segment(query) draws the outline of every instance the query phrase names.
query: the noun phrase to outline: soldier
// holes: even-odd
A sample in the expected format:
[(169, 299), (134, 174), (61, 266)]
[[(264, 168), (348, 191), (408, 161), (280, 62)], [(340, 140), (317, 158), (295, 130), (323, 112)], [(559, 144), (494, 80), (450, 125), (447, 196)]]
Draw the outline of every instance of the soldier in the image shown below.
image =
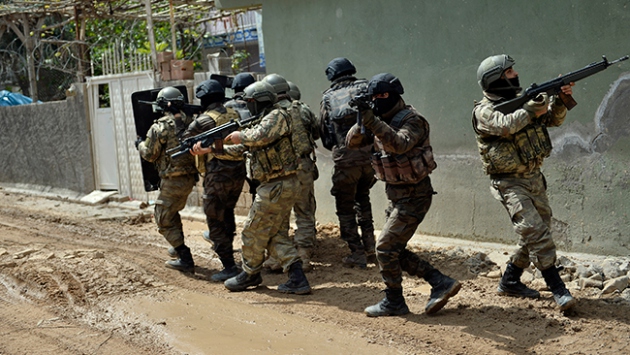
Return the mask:
[(169, 251), (178, 259), (166, 261), (166, 267), (186, 272), (194, 272), (194, 262), (190, 250), (184, 243), (184, 235), (179, 212), (185, 207), (187, 198), (198, 179), (197, 170), (194, 163), (194, 158), (188, 154), (172, 160), (166, 150), (179, 146), (179, 139), (191, 120), (180, 109), (184, 103), (184, 96), (179, 90), (173, 87), (165, 87), (158, 93), (156, 101), (157, 109), (164, 112), (164, 116), (156, 121), (149, 130), (145, 141), (137, 140), (136, 145), (142, 158), (155, 164), (161, 180), (159, 194), (155, 204), (155, 218), (159, 233), (163, 235), (175, 250)]
[[(237, 275), (240, 271), (235, 262), (233, 252), (233, 242), (236, 229), (234, 210), (243, 188), (246, 173), (244, 160), (243, 156), (232, 156), (224, 154), (219, 144), (213, 153), (197, 156), (199, 166), (204, 173), (203, 188), (203, 206), (209, 231), (203, 237), (212, 244), (223, 265), (223, 270), (211, 276), (212, 281), (222, 282)], [(200, 100), (205, 112), (196, 118), (189, 126), (184, 136), (194, 136), (239, 118), (235, 110), (222, 106), (225, 99), (225, 90), (218, 81), (210, 79), (205, 81), (196, 88), (196, 97)]]
[[(305, 272), (312, 270), (311, 259), (316, 240), (316, 222), (315, 218), (316, 206), (314, 191), (314, 182), (317, 172), (315, 153), (315, 140), (319, 138), (318, 123), (315, 116), (306, 105), (293, 99), (289, 94), (291, 88), (288, 82), (281, 76), (277, 74), (270, 74), (262, 80), (271, 85), (278, 98), (278, 105), (288, 111), (292, 115), (294, 135), (298, 136), (293, 142), (296, 150), (300, 157), (300, 164), (297, 173), (301, 188), (297, 201), (293, 209), (296, 219), (297, 230), (295, 231), (294, 240), (299, 255), (303, 263), (303, 268)], [(268, 267), (273, 270), (281, 270), (281, 265), (274, 259), (269, 257), (262, 266)]]
[[(288, 271), (289, 281), (278, 286), (278, 291), (285, 293), (306, 294), (312, 292), (303, 270), (302, 263), (288, 234), (290, 214), (300, 192), (300, 185), (296, 174), (300, 160), (292, 143), (295, 138), (291, 115), (283, 108), (275, 104), (277, 99), (272, 86), (263, 82), (255, 82), (246, 88), (244, 98), (252, 115), (262, 115), (261, 120), (252, 127), (233, 132), (225, 138), (225, 142), (233, 144), (223, 146), (225, 153), (235, 155), (246, 155), (249, 178), (261, 181), (242, 232), (242, 265), (243, 271), (236, 276), (225, 281), (224, 285), (229, 290), (235, 292), (243, 291), (250, 287), (254, 287), (262, 283), (261, 271), (266, 251), (281, 263), (284, 271)], [(198, 143), (193, 148), (195, 154), (212, 152), (214, 148), (204, 148)]]
[[(372, 263), (376, 262), (374, 255), (374, 247), (375, 243), (372, 210), (369, 193), (371, 188), (375, 183), (374, 171), (370, 163), (370, 146), (365, 147), (355, 150), (347, 149), (345, 145), (345, 138), (348, 131), (356, 121), (357, 110), (347, 105), (351, 98), (367, 89), (367, 81), (353, 76), (356, 72), (355, 66), (346, 58), (335, 58), (328, 65), (325, 72), (328, 80), (332, 83), (330, 88), (323, 93), (320, 112), (321, 126), (321, 137), (324, 147), (332, 151), (334, 165), (331, 194), (335, 197), (336, 211), (339, 221), (341, 237), (348, 244), (351, 254), (343, 258), (343, 265), (349, 267), (357, 267), (365, 269), (368, 261)], [(361, 236), (358, 230), (359, 225), (361, 229)]]
[[(551, 236), (551, 221), (552, 213), (546, 193), (546, 181), (540, 169), (544, 160), (550, 153), (552, 148), (547, 128), (559, 126), (564, 122), (567, 110), (562, 101), (555, 96), (540, 95), (512, 113), (504, 114), (494, 109), (495, 105), (518, 96), (521, 90), (517, 73), (512, 66), (516, 63), (511, 57), (503, 54), (491, 56), (482, 61), (477, 72), (478, 82), (484, 92), (484, 98), (474, 106), (472, 121), (485, 173), (490, 175), (492, 195), (502, 203), (509, 215), (515, 231), (519, 236), (519, 247), (512, 255), (498, 286), (498, 294), (532, 298), (539, 298), (539, 292), (529, 288), (520, 281), (524, 268), (529, 267), (531, 261), (540, 270), (556, 301), (562, 311), (572, 308), (577, 303), (565, 286), (555, 265), (556, 259), (556, 247)], [(572, 83), (561, 88), (563, 94), (572, 95)]]
[[(378, 303), (365, 309), (366, 314), (373, 317), (380, 316), (402, 315), (410, 312), (403, 295), (402, 280), (402, 270), (410, 275), (424, 278), (432, 287), (429, 300), (425, 308), (426, 314), (432, 314), (443, 308), (449, 298), (457, 294), (462, 285), (456, 280), (444, 275), (429, 263), (407, 249), (407, 244), (424, 218), (431, 204), (434, 192), (429, 175), (436, 168), (429, 137), (429, 123), (412, 106), (406, 105), (401, 96), (404, 91), (399, 79), (388, 73), (382, 73), (371, 78), (368, 87), (368, 98), (354, 99), (350, 105), (357, 106), (361, 111), (363, 126), (374, 134), (373, 143), (375, 151), (372, 162), (378, 179), (386, 183), (386, 193), (390, 203), (388, 218), (376, 243), (376, 253), (382, 277), (386, 285), (386, 297)], [(351, 149), (371, 142), (370, 137), (361, 133), (362, 128), (355, 124), (348, 134), (345, 144)]]

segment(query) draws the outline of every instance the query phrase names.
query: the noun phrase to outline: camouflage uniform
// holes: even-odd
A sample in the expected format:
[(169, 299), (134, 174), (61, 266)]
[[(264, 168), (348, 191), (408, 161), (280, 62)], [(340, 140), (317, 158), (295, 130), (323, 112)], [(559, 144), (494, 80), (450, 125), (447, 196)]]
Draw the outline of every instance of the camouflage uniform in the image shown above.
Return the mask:
[(266, 114), (256, 126), (241, 130), (241, 144), (224, 146), (226, 154), (236, 156), (246, 153), (246, 163), (249, 177), (261, 181), (242, 232), (242, 245), (243, 271), (250, 275), (260, 273), (265, 257), (265, 250), (280, 263), (285, 271), (299, 259), (296, 249), (288, 234), (290, 213), (300, 193), (300, 186), (296, 173), (298, 169), (298, 157), (293, 149), (291, 141), (292, 130), (290, 114), (276, 104), (272, 109), (264, 109)]
[(155, 218), (159, 233), (175, 248), (184, 244), (184, 236), (179, 212), (185, 207), (187, 198), (197, 181), (197, 171), (194, 164), (194, 157), (189, 154), (173, 159), (165, 151), (178, 146), (179, 142), (178, 138), (191, 121), (182, 112), (181, 119), (176, 119), (172, 113), (166, 113), (166, 115), (155, 122), (147, 133), (146, 139), (137, 146), (142, 158), (150, 162), (154, 162), (161, 178), (159, 194), (155, 206)]
[(294, 125), (293, 128), (297, 139), (294, 142), (296, 152), (300, 157), (300, 163), (297, 175), (301, 187), (301, 191), (293, 210), (295, 214), (297, 229), (295, 233), (294, 240), (295, 244), (300, 248), (304, 248), (309, 249), (315, 247), (316, 237), (316, 221), (315, 217), (316, 207), (316, 202), (314, 192), (314, 181), (317, 177), (318, 173), (316, 164), (314, 149), (316, 148), (315, 140), (319, 138), (318, 123), (315, 116), (308, 106), (298, 101), (289, 101), (287, 97), (280, 96), (281, 100), (277, 104), (287, 110), (292, 116)]
[[(231, 100), (225, 102), (224, 106), (227, 108), (231, 108), (238, 112), (241, 118), (244, 119), (252, 116), (247, 107), (247, 102), (243, 98), (243, 92), (239, 92), (234, 94)], [(259, 184), (259, 181), (253, 181), (246, 176), (246, 181), (248, 182), (249, 190), (250, 194), (255, 198), (256, 190)]]
[[(333, 81), (331, 87), (324, 92), (320, 111), (320, 119), (322, 123), (331, 122), (334, 132), (332, 152), (334, 165), (331, 194), (335, 197), (336, 213), (339, 219), (341, 237), (348, 245), (353, 254), (371, 252), (374, 247), (374, 231), (372, 210), (369, 193), (371, 188), (376, 182), (373, 169), (370, 163), (371, 150), (369, 146), (349, 150), (345, 145), (345, 138), (348, 131), (356, 122), (356, 116), (349, 117), (343, 120), (331, 120), (330, 115), (333, 108), (330, 106), (328, 97), (338, 90), (353, 85), (358, 85), (364, 91), (367, 87), (367, 81), (362, 80), (358, 83), (356, 78), (352, 76), (343, 76)], [(359, 225), (361, 229), (361, 236), (358, 230)]]
[(503, 204), (511, 219), (515, 231), (520, 237), (518, 249), (510, 257), (510, 262), (521, 269), (529, 266), (531, 261), (540, 271), (553, 267), (556, 259), (556, 248), (551, 236), (551, 220), (552, 214), (546, 192), (546, 180), (540, 169), (544, 159), (551, 152), (551, 144), (546, 127), (556, 127), (563, 123), (567, 110), (561, 101), (552, 96), (549, 112), (536, 119), (534, 114), (524, 109), (519, 109), (509, 115), (494, 110), (494, 105), (498, 104), (503, 98), (486, 92), (483, 100), (474, 107), (473, 114), (473, 126), (477, 136), (478, 145), (485, 171), (491, 177), (491, 191), (494, 197)]
[[(386, 194), (390, 202), (388, 218), (376, 242), (376, 254), (379, 264), (382, 278), (389, 289), (402, 289), (402, 270), (413, 276), (424, 277), (427, 272), (434, 269), (430, 264), (405, 248), (424, 218), (430, 207), (434, 193), (428, 173), (433, 169), (429, 169), (426, 173), (409, 182), (392, 182), (386, 181)], [(375, 144), (376, 151), (382, 151), (392, 155), (406, 155), (410, 161), (415, 153), (420, 154), (430, 148), (429, 141), (429, 124), (413, 107), (405, 105), (402, 99), (395, 107), (372, 125), (366, 127), (382, 142), (382, 146)], [(348, 135), (348, 147), (352, 148), (369, 142), (359, 132), (359, 128), (355, 125)], [(392, 127), (390, 121), (403, 109), (408, 110), (399, 127)], [(434, 163), (431, 154), (430, 163), (434, 167)]]
[[(236, 229), (234, 211), (244, 184), (246, 172), (243, 156), (231, 156), (216, 152), (211, 154), (200, 156), (198, 158), (205, 160), (203, 206), (209, 230), (209, 237), (212, 242), (214, 250), (220, 258), (225, 268), (234, 265), (233, 248), (234, 233)], [(226, 109), (221, 103), (214, 103), (207, 107), (206, 112), (195, 119), (189, 126), (184, 136), (194, 136), (226, 123), (233, 119), (239, 119), (238, 113), (231, 109)]]

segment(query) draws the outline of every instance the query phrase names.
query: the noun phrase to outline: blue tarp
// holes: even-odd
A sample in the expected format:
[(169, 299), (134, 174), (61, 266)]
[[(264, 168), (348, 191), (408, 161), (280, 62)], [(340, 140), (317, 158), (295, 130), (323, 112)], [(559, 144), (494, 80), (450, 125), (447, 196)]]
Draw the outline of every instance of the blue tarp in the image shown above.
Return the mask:
[(18, 93), (14, 93), (4, 90), (0, 90), (0, 106), (14, 106), (32, 103), (32, 99), (28, 97)]

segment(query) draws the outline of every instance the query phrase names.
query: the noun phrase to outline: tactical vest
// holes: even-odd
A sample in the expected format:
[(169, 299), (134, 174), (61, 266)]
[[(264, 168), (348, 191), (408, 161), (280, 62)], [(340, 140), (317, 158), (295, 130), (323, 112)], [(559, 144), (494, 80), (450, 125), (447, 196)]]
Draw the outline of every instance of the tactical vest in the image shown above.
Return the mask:
[(477, 143), (483, 166), (485, 173), (489, 175), (498, 174), (510, 174), (530, 172), (541, 164), (544, 159), (550, 155), (552, 148), (552, 143), (545, 125), (536, 123), (530, 124), (525, 127), (515, 134), (505, 137), (494, 136), (490, 137), (482, 137), (480, 132), (477, 129), (477, 124), (475, 116), (473, 111), (473, 127), (476, 133)]
[(310, 121), (309, 117), (304, 117), (306, 116), (302, 111), (301, 102), (296, 100), (292, 101), (288, 111), (292, 118), (292, 134), (295, 151), (300, 156), (308, 155), (313, 152), (315, 145), (313, 134), (309, 131), (315, 127), (316, 127), (316, 123)]
[[(243, 159), (243, 157), (236, 157), (222, 153), (222, 141), (216, 141), (214, 145), (215, 152), (202, 155), (195, 156), (195, 165), (200, 174), (206, 174), (206, 163), (215, 158), (222, 160), (238, 161)], [(238, 120), (240, 116), (234, 109), (226, 107), (226, 113), (221, 113), (215, 110), (206, 111), (204, 114), (210, 117), (215, 123), (215, 128), (234, 120)]]
[(247, 157), (247, 171), (250, 179), (266, 182), (273, 179), (293, 174), (297, 172), (299, 161), (299, 157), (296, 152), (292, 142), (295, 138), (292, 120), (292, 116), (287, 113), (284, 109), (277, 109), (282, 117), (286, 122), (290, 130), (290, 132), (268, 146), (262, 147), (251, 147), (249, 152), (246, 153)]
[(185, 126), (180, 127), (176, 125), (175, 120), (172, 116), (168, 115), (156, 120), (160, 127), (160, 139), (162, 142), (166, 141), (166, 147), (163, 147), (163, 154), (154, 162), (161, 178), (166, 178), (197, 173), (194, 163), (194, 159), (192, 155), (188, 154), (183, 155), (176, 158), (171, 158), (170, 154), (166, 154), (165, 152), (170, 149), (179, 146), (179, 138), (183, 132), (183, 129), (187, 126), (185, 117), (181, 118)]
[[(427, 177), (437, 166), (433, 156), (432, 149), (430, 144), (428, 124), (425, 119), (420, 116), (426, 126), (426, 137), (419, 141), (417, 145), (406, 153), (395, 155), (391, 155), (384, 150), (383, 144), (379, 138), (375, 137), (375, 145), (378, 151), (372, 155), (372, 163), (377, 179), (393, 185), (414, 184), (418, 183)], [(410, 109), (403, 109), (396, 114), (389, 125), (399, 130), (401, 128), (405, 118), (415, 114)]]
[(325, 125), (321, 135), (328, 134), (327, 140), (336, 145), (342, 145), (345, 140), (345, 136), (350, 128), (356, 123), (356, 118), (358, 113), (357, 109), (349, 105), (350, 101), (356, 96), (365, 92), (368, 84), (367, 80), (361, 79), (357, 79), (347, 86), (327, 90), (323, 95), (323, 103), (328, 113), (328, 118), (329, 122), (322, 122), (322, 125)]

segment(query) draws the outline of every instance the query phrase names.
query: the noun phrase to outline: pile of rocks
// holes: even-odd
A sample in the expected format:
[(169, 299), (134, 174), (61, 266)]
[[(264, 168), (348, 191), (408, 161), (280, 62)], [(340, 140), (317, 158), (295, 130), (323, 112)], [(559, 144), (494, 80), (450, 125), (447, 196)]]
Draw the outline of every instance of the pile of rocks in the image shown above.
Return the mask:
[[(560, 274), (567, 287), (574, 290), (589, 290), (601, 297), (607, 295), (614, 297), (616, 295), (626, 301), (630, 302), (630, 257), (606, 257), (594, 255), (583, 255), (579, 258), (568, 257), (560, 254), (557, 261), (557, 266), (561, 269)], [(450, 256), (467, 257), (465, 264), (470, 273), (489, 278), (500, 278), (505, 270), (508, 259), (508, 254), (505, 250), (495, 249), (489, 249), (481, 253), (478, 248), (472, 250), (465, 248), (457, 247), (445, 252)], [(548, 290), (541, 273), (532, 265), (523, 274), (522, 281), (530, 287), (541, 291)]]
[[(626, 301), (630, 302), (630, 258), (608, 257), (601, 260), (594, 260), (587, 262), (576, 262), (565, 256), (559, 256), (557, 264), (561, 269), (560, 274), (568, 289), (581, 290), (592, 289), (593, 293), (600, 296), (609, 295), (617, 295)], [(523, 282), (528, 283), (530, 287), (539, 290), (548, 290), (540, 271), (532, 267), (523, 276)]]
[[(626, 258), (621, 258), (609, 257), (601, 261), (588, 264), (578, 264), (565, 257), (560, 257), (558, 261), (563, 266), (564, 270), (563, 277), (566, 277), (565, 282), (572, 282), (571, 286), (576, 286), (581, 289), (590, 287), (600, 289), (602, 294), (618, 293), (622, 293), (627, 296), (630, 296), (630, 291), (628, 287), (630, 284), (630, 259)], [(626, 298), (630, 301), (630, 297)], [(628, 290), (628, 292), (623, 291)]]

